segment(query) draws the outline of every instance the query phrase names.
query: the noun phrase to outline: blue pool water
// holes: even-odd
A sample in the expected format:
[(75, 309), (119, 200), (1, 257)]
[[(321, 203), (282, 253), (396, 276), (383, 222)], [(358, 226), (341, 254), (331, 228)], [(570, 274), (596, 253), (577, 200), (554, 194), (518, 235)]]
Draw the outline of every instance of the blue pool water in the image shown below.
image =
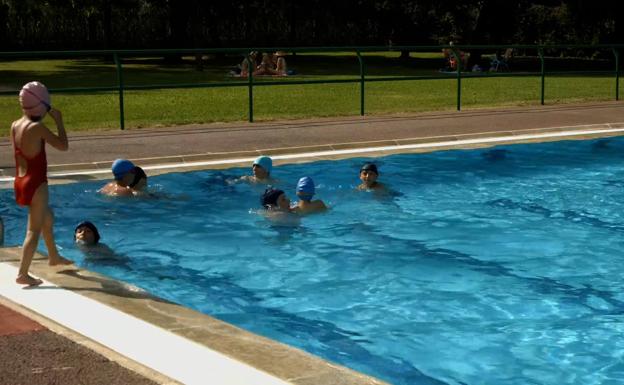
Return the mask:
[[(169, 174), (149, 180), (159, 199), (108, 199), (95, 194), (102, 181), (51, 187), (51, 200), (57, 217), (56, 234), (63, 253), (85, 267), (134, 284), (160, 296), (396, 384), (612, 384), (624, 382), (624, 264), (621, 259), (624, 246), (624, 139), (603, 140), (507, 146), (492, 149), (389, 156), (378, 160), (381, 177), (396, 193), (388, 198), (354, 190), (361, 159), (282, 166), (273, 171), (292, 198), (296, 180), (305, 174), (315, 178), (319, 196), (332, 207), (329, 213), (301, 218), (299, 225), (277, 226), (256, 213), (263, 187), (244, 184), (228, 185), (224, 180), (246, 173), (247, 169)], [(86, 258), (72, 244), (73, 227), (81, 219), (90, 219), (98, 225), (104, 242), (118, 254), (112, 258)], [(25, 225), (25, 211), (14, 206), (12, 191), (2, 190), (0, 215), (6, 220), (8, 244), (21, 244)]]

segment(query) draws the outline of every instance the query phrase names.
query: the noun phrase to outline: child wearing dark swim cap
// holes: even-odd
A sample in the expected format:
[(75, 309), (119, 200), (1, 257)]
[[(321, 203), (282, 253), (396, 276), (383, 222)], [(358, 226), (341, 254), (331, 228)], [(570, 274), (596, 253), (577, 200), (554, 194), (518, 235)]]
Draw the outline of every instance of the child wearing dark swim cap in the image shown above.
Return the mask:
[(359, 190), (381, 190), (386, 188), (382, 183), (376, 181), (379, 175), (377, 166), (373, 163), (366, 163), (361, 167), (359, 176), (362, 183), (356, 188)]
[(100, 239), (100, 235), (96, 227), (92, 222), (88, 221), (83, 221), (76, 226), (74, 233), (74, 242), (85, 245), (94, 245), (98, 243)]
[(298, 203), (293, 209), (293, 211), (300, 214), (304, 214), (323, 211), (328, 208), (322, 200), (311, 200), (315, 193), (315, 187), (313, 179), (307, 176), (299, 179), (296, 190), (296, 194), (299, 199)]
[(261, 198), (261, 203), (264, 208), (268, 210), (290, 212), (290, 201), (286, 195), (283, 190), (276, 189), (271, 187), (271, 188), (266, 189), (264, 193)]
[(143, 191), (147, 186), (147, 175), (141, 167), (135, 166), (131, 172), (133, 176), (133, 180), (127, 186), (132, 189), (136, 192), (137, 191)]

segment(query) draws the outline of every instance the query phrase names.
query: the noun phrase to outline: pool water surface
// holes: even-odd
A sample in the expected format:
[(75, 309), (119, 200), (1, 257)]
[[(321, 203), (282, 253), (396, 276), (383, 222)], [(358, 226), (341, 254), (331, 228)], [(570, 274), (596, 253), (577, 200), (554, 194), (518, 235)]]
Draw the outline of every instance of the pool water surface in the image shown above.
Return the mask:
[[(624, 265), (621, 261), (624, 242), (624, 138), (504, 146), (487, 149), (396, 155), (376, 159), (382, 180), (393, 192), (384, 195), (354, 190), (364, 158), (288, 165), (274, 168), (273, 175), (292, 199), (297, 178), (308, 175), (316, 181), (318, 197), (332, 207), (327, 213), (303, 217), (284, 223), (273, 223), (258, 213), (263, 186), (230, 182), (249, 169), (175, 173), (149, 178), (154, 197), (146, 199), (111, 199), (96, 194), (103, 181), (51, 186), (51, 203), (56, 215), (55, 234), (62, 253), (84, 267), (136, 285), (159, 296), (395, 384), (603, 384), (624, 382)], [(0, 213), (6, 225), (6, 245), (22, 244), (27, 212), (14, 204), (12, 190), (0, 190)], [(110, 252), (85, 253), (73, 245), (73, 227), (84, 218), (95, 222)]]

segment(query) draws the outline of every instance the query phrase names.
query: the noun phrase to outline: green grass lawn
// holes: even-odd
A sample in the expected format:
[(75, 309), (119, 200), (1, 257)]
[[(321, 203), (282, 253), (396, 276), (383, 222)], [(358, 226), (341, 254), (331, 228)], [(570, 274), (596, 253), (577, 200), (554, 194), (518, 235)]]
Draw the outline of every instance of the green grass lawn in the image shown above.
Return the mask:
[[(153, 127), (197, 123), (243, 121), (248, 120), (248, 91), (246, 87), (198, 88), (125, 91), (125, 123), (128, 128)], [(347, 84), (327, 84), (264, 86), (254, 88), (254, 117), (256, 121), (302, 118), (358, 115), (360, 110), (359, 83)], [(0, 61), (0, 91), (18, 90), (27, 81), (39, 80), (52, 89), (61, 88), (117, 86), (116, 66), (111, 61), (99, 58), (67, 60)], [(449, 74), (447, 79), (373, 82), (366, 84), (366, 114), (391, 114), (456, 109), (457, 85), (454, 74)], [(246, 80), (229, 76), (229, 72), (242, 58), (234, 56), (205, 57), (203, 71), (198, 71), (192, 57), (173, 64), (164, 64), (161, 58), (137, 58), (124, 60), (124, 80), (126, 85), (171, 84), (188, 84), (214, 82), (246, 82)], [(537, 76), (524, 77), (475, 78), (462, 80), (462, 108), (468, 108), (539, 104), (541, 79)], [(92, 92), (88, 93), (53, 93), (51, 102), (63, 112), (69, 131), (119, 129), (119, 98), (117, 92)], [(288, 57), (289, 68), (297, 70), (297, 75), (286, 78), (263, 78), (256, 81), (354, 79), (359, 77), (359, 64), (356, 54), (334, 52), (329, 54), (306, 53)], [(613, 99), (615, 87), (614, 77), (559, 75), (546, 78), (546, 102), (550, 104)], [(444, 65), (441, 53), (412, 53), (410, 60), (400, 60), (398, 52), (364, 53), (367, 76), (381, 77), (414, 76), (440, 76), (438, 69)], [(0, 119), (5, 122), (0, 129), (0, 136), (6, 136), (11, 122), (21, 115), (16, 95), (0, 97)]]

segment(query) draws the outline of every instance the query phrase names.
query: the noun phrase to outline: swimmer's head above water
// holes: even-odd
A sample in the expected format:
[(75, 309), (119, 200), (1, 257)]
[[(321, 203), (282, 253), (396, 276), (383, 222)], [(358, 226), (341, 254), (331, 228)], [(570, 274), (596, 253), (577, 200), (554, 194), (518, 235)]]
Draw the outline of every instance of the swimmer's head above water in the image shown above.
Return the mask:
[(116, 181), (122, 181), (126, 175), (134, 169), (135, 165), (131, 161), (124, 159), (116, 159), (113, 163), (111, 169), (113, 174)]
[(272, 188), (267, 188), (261, 198), (261, 204), (265, 209), (280, 210), (286, 211), (290, 210), (290, 201), (285, 194), (283, 190)]
[(306, 201), (310, 201), (315, 193), (315, 188), (314, 181), (309, 177), (303, 177), (299, 179), (297, 184), (296, 193), (299, 199)]
[(377, 180), (379, 173), (376, 165), (372, 163), (366, 163), (361, 167), (359, 176), (362, 183), (359, 188), (365, 187), (366, 188), (374, 188), (377, 184)]
[(131, 173), (133, 176), (133, 181), (128, 184), (128, 188), (129, 187), (136, 190), (140, 190), (144, 189), (147, 185), (147, 176), (143, 169), (140, 167), (136, 166), (132, 169)]
[(122, 186), (131, 188), (136, 190), (140, 190), (146, 187), (147, 183), (147, 176), (142, 168), (134, 165), (131, 161), (124, 159), (118, 159), (113, 162), (112, 168), (112, 172), (117, 183)]
[(100, 235), (96, 227), (92, 222), (88, 221), (83, 221), (76, 226), (74, 233), (74, 241), (81, 244), (88, 245), (94, 245), (98, 243), (100, 239)]
[(254, 160), (252, 165), (252, 169), (254, 176), (258, 179), (264, 179), (269, 178), (270, 174), (272, 170), (272, 159), (267, 156), (261, 156)]

